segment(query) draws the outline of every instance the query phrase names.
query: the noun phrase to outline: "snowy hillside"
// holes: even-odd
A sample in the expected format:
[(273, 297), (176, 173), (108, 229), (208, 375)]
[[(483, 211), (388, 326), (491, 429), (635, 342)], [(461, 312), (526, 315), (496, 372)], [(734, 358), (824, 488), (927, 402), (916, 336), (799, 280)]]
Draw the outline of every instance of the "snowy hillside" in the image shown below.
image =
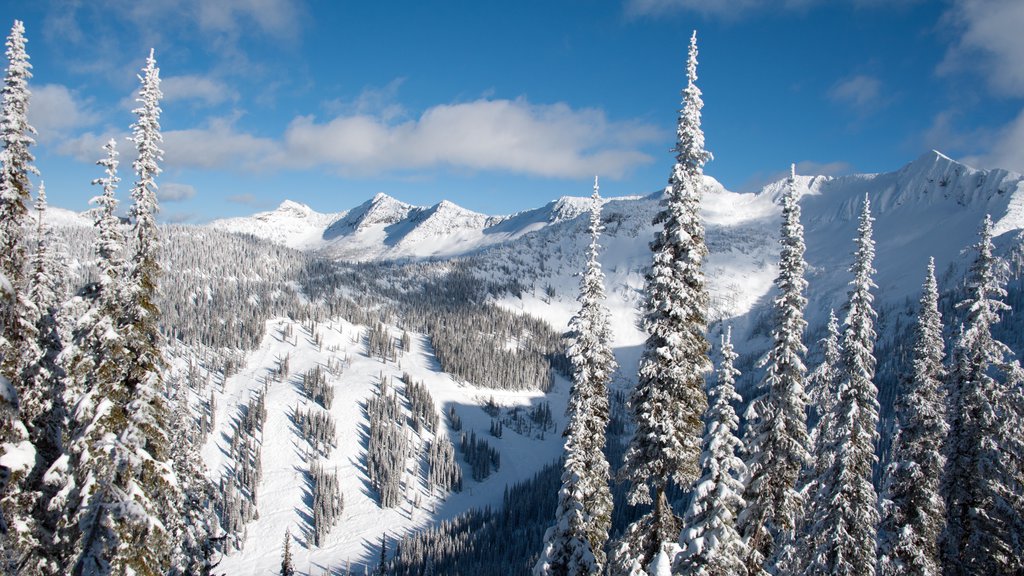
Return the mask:
[[(226, 557), (219, 569), (228, 574), (270, 574), (280, 563), (280, 542), (288, 528), (296, 539), (296, 566), (305, 573), (317, 574), (326, 569), (373, 565), (382, 534), (395, 539), (409, 530), (452, 517), (470, 508), (499, 505), (505, 485), (529, 478), (540, 466), (555, 459), (561, 451), (561, 434), (516, 433), (508, 427), (500, 439), (486, 435), (493, 417), (482, 408), (491, 399), (506, 412), (519, 406), (525, 411), (547, 401), (560, 431), (568, 387), (563, 381), (547, 396), (539, 391), (492, 390), (467, 385), (440, 371), (428, 339), (418, 334), (411, 337), (411, 349), (389, 362), (367, 354), (364, 328), (339, 319), (318, 325), (313, 331), (285, 318), (267, 323), (267, 335), (257, 350), (247, 355), (244, 365), (222, 385), (212, 384), (215, 425), (202, 453), (213, 479), (227, 478), (237, 465), (230, 457), (232, 439), (240, 408), (265, 389), (267, 414), (261, 438), (262, 479), (258, 487), (259, 517), (246, 525), (241, 550)], [(408, 459), (402, 502), (394, 508), (382, 508), (364, 465), (367, 446), (366, 401), (374, 394), (382, 377), (401, 390), (403, 373), (426, 385), (436, 404), (441, 424), (437, 434), (449, 437), (457, 447), (461, 432), (453, 430), (448, 412), (454, 408), (466, 433), (473, 431), (500, 451), (501, 467), (482, 481), (473, 480), (467, 472), (461, 493), (442, 493), (426, 484), (426, 452), (435, 435), (407, 432), (413, 439), (413, 456)], [(317, 405), (302, 392), (302, 375), (317, 366), (333, 368), (326, 377), (335, 394), (330, 413), (337, 424), (337, 448), (319, 462), (337, 473), (345, 504), (341, 519), (318, 547), (312, 543), (312, 493), (307, 475), (309, 454), (315, 453), (299, 431), (295, 415)], [(288, 376), (274, 380), (282, 359), (289, 364)]]

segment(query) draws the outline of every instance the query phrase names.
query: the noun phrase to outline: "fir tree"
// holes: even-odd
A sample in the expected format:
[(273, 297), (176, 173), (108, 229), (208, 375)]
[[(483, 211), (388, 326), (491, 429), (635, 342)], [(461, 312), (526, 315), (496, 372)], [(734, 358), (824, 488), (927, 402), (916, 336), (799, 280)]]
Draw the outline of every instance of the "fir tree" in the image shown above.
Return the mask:
[(45, 222), (47, 209), (44, 184), (40, 184), (35, 208), (37, 212), (36, 245), (30, 264), (30, 275), (29, 297), (38, 313), (35, 321), (38, 354), (23, 372), (26, 394), (24, 406), (31, 409), (23, 413), (37, 456), (35, 463), (22, 488), (36, 499), (32, 511), (36, 525), (37, 552), (23, 570), (24, 574), (45, 574), (57, 571), (57, 561), (51, 552), (53, 536), (60, 516), (48, 510), (47, 503), (53, 494), (43, 483), (43, 475), (62, 454), (67, 412), (64, 398), (66, 373), (59, 359), (64, 348), (59, 323), (59, 309), (66, 296), (63, 278), (66, 272), (55, 253), (57, 246)]
[[(10, 493), (18, 493), (16, 474), (23, 474), (24, 470), (10, 467), (5, 463), (0, 465), (0, 525), (0, 574), (17, 574), (19, 565), (23, 562), (24, 553), (19, 545), (18, 532), (12, 531), (12, 521), (20, 520), (19, 511), (8, 501)], [(8, 449), (31, 451), (31, 444), (27, 439), (28, 435), (19, 415), (19, 400), (17, 391), (4, 375), (0, 374), (0, 440), (3, 444), (6, 454)], [(6, 344), (3, 331), (6, 314), (14, 299), (14, 288), (0, 269), (0, 345)], [(4, 359), (7, 348), (0, 346), (0, 362)]]
[(157, 306), (161, 267), (159, 259), (160, 240), (155, 217), (159, 209), (156, 192), (155, 177), (161, 173), (158, 163), (162, 158), (159, 118), (161, 113), (159, 102), (161, 96), (159, 70), (151, 50), (140, 80), (142, 85), (137, 100), (141, 105), (132, 112), (138, 117), (132, 127), (133, 133), (131, 140), (136, 145), (137, 157), (133, 163), (136, 177), (131, 193), (133, 201), (129, 214), (133, 224), (134, 247), (129, 282), (130, 289), (125, 319), (131, 332), (130, 345), (133, 358), (128, 375), (129, 388), (158, 385), (159, 371), (165, 364), (160, 352), (160, 336), (157, 323), (161, 314)]
[(795, 166), (792, 166), (786, 193), (782, 197), (783, 210), (779, 272), (775, 284), (779, 292), (774, 301), (775, 327), (772, 333), (773, 345), (762, 361), (767, 367), (760, 397), (751, 402), (747, 412), (746, 449), (748, 454), (746, 464), (748, 473), (744, 495), (746, 506), (740, 516), (740, 525), (750, 552), (746, 569), (752, 574), (757, 574), (776, 561), (775, 556), (786, 553), (784, 547), (789, 545), (802, 505), (802, 498), (796, 486), (802, 467), (809, 460), (805, 386), (806, 370), (803, 360), (806, 350), (801, 338), (807, 325), (803, 315), (807, 300), (804, 294), (806, 290), (803, 231), (795, 182)]
[(38, 175), (33, 156), (29, 149), (35, 142), (32, 136), (36, 131), (27, 121), (30, 94), (27, 81), (32, 77), (28, 54), (25, 49), (24, 24), (16, 19), (6, 42), (6, 56), (8, 61), (2, 91), (2, 112), (0, 116), (0, 229), (0, 267), (14, 291), (14, 300), (4, 311), (5, 338), (7, 342), (2, 373), (24, 394), (21, 372), (34, 358), (34, 315), (27, 296), (26, 259), (26, 246), (24, 232), (31, 195), (30, 175)]
[(684, 516), (684, 527), (680, 536), (681, 552), (676, 559), (674, 572), (678, 574), (709, 576), (747, 576), (746, 559), (749, 552), (737, 528), (737, 516), (744, 504), (742, 497), (743, 485), (740, 479), (745, 471), (745, 465), (736, 453), (743, 445), (736, 435), (739, 427), (739, 419), (731, 403), (743, 400), (735, 390), (735, 380), (740, 373), (734, 366), (737, 355), (731, 346), (731, 327), (722, 337), (721, 351), (722, 357), (716, 384), (710, 391), (703, 453), (701, 458), (704, 475), (696, 484), (689, 506)]
[(0, 450), (14, 449), (23, 454), (16, 460), (23, 464), (6, 470), (8, 490), (3, 493), (0, 503), (12, 532), (4, 536), (3, 563), (17, 562), (19, 572), (38, 545), (36, 525), (30, 511), (38, 498), (30, 477), (37, 450), (34, 443), (38, 439), (33, 423), (46, 407), (39, 400), (45, 395), (36, 390), (29, 390), (26, 373), (39, 354), (36, 339), (36, 309), (29, 295), (29, 279), (26, 273), (26, 240), (24, 236), (31, 193), (30, 175), (39, 175), (29, 148), (34, 142), (32, 135), (36, 131), (28, 124), (27, 117), (30, 94), (28, 87), (32, 67), (25, 49), (24, 24), (16, 19), (6, 42), (7, 66), (2, 89), (2, 109), (0, 113), (0, 244), (0, 272), (5, 276), (11, 299), (0, 311), (4, 316), (0, 321), (4, 329), (0, 342), (0, 373), (18, 394), (11, 395), (12, 409), (0, 430)]
[(865, 197), (859, 223), (852, 280), (841, 350), (842, 366), (837, 390), (838, 396), (828, 416), (836, 427), (821, 442), (821, 452), (831, 452), (831, 463), (815, 481), (807, 522), (807, 555), (803, 569), (806, 575), (850, 575), (873, 576), (876, 565), (876, 534), (878, 522), (878, 501), (872, 481), (872, 470), (876, 461), (875, 448), (878, 438), (878, 410), (877, 389), (874, 384), (875, 359), (873, 353), (875, 335), (873, 324), (876, 314), (872, 307), (874, 245), (869, 200)]
[[(842, 363), (840, 343), (841, 337), (839, 322), (833, 308), (830, 312), (826, 335), (820, 342), (823, 360), (808, 377), (808, 391), (812, 401), (812, 406), (818, 417), (817, 424), (811, 432), (811, 443), (813, 450), (811, 482), (831, 465), (832, 454), (823, 448), (828, 444), (834, 430), (833, 408), (838, 396), (838, 382)], [(813, 493), (813, 488), (809, 487), (809, 493)]]
[(29, 290), (29, 297), (37, 313), (35, 330), (38, 354), (22, 373), (26, 384), (25, 407), (31, 410), (24, 413), (38, 453), (37, 475), (49, 467), (62, 451), (62, 436), (66, 412), (63, 398), (65, 373), (57, 359), (63, 349), (58, 319), (59, 309), (66, 295), (62, 278), (66, 272), (53, 253), (55, 249), (53, 238), (45, 222), (47, 207), (44, 186), (41, 182), (35, 207), (37, 212), (36, 247), (30, 263), (31, 274)]
[(678, 120), (676, 158), (663, 206), (653, 223), (663, 225), (651, 245), (653, 264), (647, 276), (643, 323), (648, 336), (640, 364), (638, 383), (629, 400), (636, 428), (627, 450), (621, 477), (630, 482), (629, 499), (631, 504), (654, 503), (654, 511), (636, 524), (645, 528), (630, 530), (619, 549), (616, 571), (624, 571), (626, 566), (647, 565), (664, 543), (676, 543), (680, 527), (664, 493), (670, 480), (686, 487), (698, 477), (703, 423), (702, 416), (707, 407), (703, 375), (711, 370), (706, 335), (708, 299), (702, 267), (707, 253), (699, 211), (703, 184), (703, 166), (712, 156), (704, 149), (704, 135), (701, 129), (702, 94), (696, 84), (697, 46), (695, 32), (690, 41), (687, 69), (688, 85), (683, 91), (683, 106)]
[(282, 554), (280, 576), (294, 576), (295, 572), (291, 550), (291, 539), (290, 528), (285, 532)]
[(966, 310), (966, 318), (951, 355), (949, 394), (949, 434), (946, 469), (941, 486), (946, 505), (947, 520), (942, 545), (943, 573), (949, 575), (1020, 574), (1024, 569), (1020, 551), (1024, 545), (1024, 507), (1021, 428), (1022, 420), (1020, 397), (1021, 376), (1018, 364), (1007, 361), (1011, 353), (1007, 346), (992, 336), (992, 328), (1000, 319), (1000, 312), (1011, 310), (1002, 300), (1007, 294), (1003, 286), (1006, 265), (993, 254), (991, 217), (986, 217), (981, 228), (976, 257), (967, 282), (967, 297), (957, 305)]
[(882, 500), (882, 519), (879, 531), (880, 571), (883, 576), (901, 576), (905, 575), (938, 576), (942, 573), (938, 548), (945, 521), (945, 507), (938, 488), (945, 463), (942, 447), (949, 430), (946, 420), (945, 370), (943, 366), (944, 344), (933, 258), (929, 263), (921, 297), (913, 351), (913, 375), (903, 380), (897, 394), (895, 408), (895, 436), (893, 440), (891, 461), (885, 472)]
[(617, 365), (610, 347), (611, 333), (607, 310), (602, 306), (605, 296), (601, 266), (598, 260), (601, 225), (601, 202), (597, 180), (595, 181), (589, 229), (591, 238), (586, 269), (581, 279), (579, 297), (580, 311), (570, 320), (566, 354), (572, 367), (573, 384), (567, 409), (569, 420), (566, 430), (565, 457), (555, 525), (546, 531), (544, 548), (533, 572), (538, 575), (581, 575), (602, 573), (606, 562), (605, 544), (611, 524), (612, 498), (609, 486), (609, 466), (604, 454), (606, 430), (609, 418), (608, 383)]

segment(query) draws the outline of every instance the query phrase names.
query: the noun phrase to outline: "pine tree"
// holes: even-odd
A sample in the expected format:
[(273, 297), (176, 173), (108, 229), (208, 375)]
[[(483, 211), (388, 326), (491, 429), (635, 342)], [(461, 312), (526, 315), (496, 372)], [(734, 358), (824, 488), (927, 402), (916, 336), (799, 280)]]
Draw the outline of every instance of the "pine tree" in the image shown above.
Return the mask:
[(1006, 271), (1004, 263), (993, 254), (991, 217), (986, 217), (982, 226), (975, 259), (967, 283), (967, 297), (957, 306), (966, 310), (966, 319), (952, 351), (949, 384), (949, 434), (946, 469), (941, 486), (946, 505), (946, 528), (941, 546), (943, 573), (949, 575), (1000, 574), (1020, 574), (1024, 569), (1020, 551), (1024, 545), (1024, 507), (1021, 426), (1024, 420), (1020, 398), (1021, 374), (1017, 362), (1009, 363), (1010, 349), (992, 336), (992, 328), (1000, 319), (1000, 313), (1011, 309), (1002, 300), (1007, 294), (1003, 286)]
[(805, 388), (806, 370), (803, 360), (806, 349), (801, 340), (807, 324), (803, 315), (807, 300), (804, 294), (806, 290), (803, 231), (795, 182), (795, 166), (792, 166), (786, 193), (782, 197), (783, 211), (779, 273), (775, 281), (779, 294), (774, 300), (775, 328), (772, 333), (773, 345), (760, 364), (767, 366), (761, 396), (752, 401), (747, 412), (746, 449), (748, 454), (746, 462), (748, 474), (744, 496), (746, 506), (740, 516), (740, 525), (750, 552), (746, 570), (756, 575), (776, 561), (775, 556), (781, 554), (790, 541), (802, 506), (802, 498), (796, 486), (802, 467), (809, 460)]
[(116, 184), (116, 151), (108, 144), (108, 159), (97, 163), (107, 168), (108, 178), (93, 181), (104, 186), (104, 194), (90, 201), (100, 206), (91, 212), (98, 232), (93, 242), (101, 277), (90, 292), (91, 306), (78, 320), (74, 329), (72, 344), (66, 355), (72, 397), (79, 398), (71, 412), (70, 438), (63, 458), (54, 464), (46, 474), (53, 496), (48, 503), (48, 512), (60, 516), (54, 553), (66, 573), (87, 574), (110, 570), (119, 542), (116, 524), (118, 506), (122, 499), (113, 482), (124, 450), (118, 434), (127, 419), (125, 410), (128, 400), (122, 381), (127, 358), (120, 323), (122, 304), (118, 299), (122, 267), (110, 264), (118, 261), (123, 248), (117, 218), (113, 215), (117, 202), (113, 195)]
[(712, 156), (704, 148), (704, 135), (701, 129), (701, 90), (696, 86), (697, 46), (695, 32), (690, 41), (687, 69), (688, 85), (683, 91), (683, 106), (678, 120), (676, 158), (663, 207), (652, 223), (663, 225), (651, 245), (653, 264), (647, 276), (643, 323), (648, 336), (640, 364), (638, 383), (630, 398), (630, 405), (636, 428), (626, 453), (622, 477), (630, 482), (629, 499), (631, 504), (654, 503), (654, 511), (637, 522), (617, 551), (616, 572), (628, 572), (628, 566), (646, 566), (664, 543), (676, 544), (680, 527), (664, 494), (670, 480), (681, 486), (687, 486), (699, 476), (698, 458), (701, 452), (702, 416), (707, 407), (703, 375), (711, 370), (706, 336), (708, 297), (702, 267), (707, 251), (699, 212), (703, 182), (703, 166)]
[(290, 528), (285, 532), (282, 554), (280, 576), (294, 576), (295, 572), (291, 550), (291, 539)]
[(841, 350), (842, 366), (837, 390), (838, 396), (829, 414), (835, 430), (821, 440), (821, 451), (832, 453), (831, 463), (821, 476), (816, 478), (807, 520), (807, 556), (803, 573), (814, 575), (847, 575), (874, 576), (876, 564), (876, 535), (878, 523), (878, 501), (872, 481), (872, 470), (876, 461), (875, 448), (878, 438), (878, 410), (877, 389), (873, 382), (875, 367), (873, 351), (875, 339), (873, 324), (876, 314), (872, 307), (874, 245), (869, 200), (865, 197), (859, 223), (852, 280)]
[(152, 536), (156, 542), (145, 550), (133, 551), (134, 560), (153, 566), (162, 565), (171, 551), (169, 547), (182, 528), (181, 516), (173, 512), (180, 509), (183, 496), (174, 476), (169, 436), (170, 414), (161, 373), (166, 364), (161, 349), (161, 337), (158, 326), (160, 311), (157, 305), (161, 267), (159, 260), (159, 235), (155, 218), (158, 208), (155, 178), (161, 171), (158, 165), (162, 152), (158, 147), (162, 140), (159, 123), (161, 98), (159, 70), (152, 49), (140, 78), (139, 107), (132, 111), (138, 117), (132, 127), (137, 156), (133, 164), (136, 177), (131, 193), (133, 201), (129, 214), (133, 224), (134, 247), (126, 289), (127, 303), (123, 320), (129, 358), (124, 383), (131, 397), (127, 407), (129, 418), (125, 434), (130, 449), (141, 465), (136, 472), (143, 499), (148, 501), (149, 513), (160, 522), (153, 524), (165, 532)]
[(838, 396), (838, 381), (841, 370), (841, 351), (840, 344), (841, 336), (839, 323), (833, 308), (830, 312), (826, 336), (819, 342), (823, 357), (822, 361), (808, 377), (808, 391), (812, 401), (812, 407), (818, 416), (817, 424), (811, 432), (811, 443), (813, 447), (812, 470), (812, 481), (831, 465), (832, 454), (821, 447), (827, 443), (834, 429), (832, 418), (834, 404)]
[(703, 477), (696, 483), (689, 507), (684, 515), (684, 527), (680, 536), (681, 552), (675, 562), (674, 572), (678, 574), (709, 576), (747, 576), (746, 560), (749, 551), (737, 528), (737, 516), (744, 505), (742, 476), (745, 472), (745, 465), (736, 453), (743, 445), (736, 435), (739, 427), (739, 419), (731, 403), (743, 400), (735, 390), (735, 381), (740, 372), (733, 366), (738, 356), (732, 348), (730, 327), (722, 337), (721, 350), (722, 358), (715, 385), (710, 391), (702, 458)]
[(945, 508), (938, 488), (945, 463), (942, 446), (947, 434), (944, 355), (941, 315), (938, 308), (938, 292), (933, 258), (929, 263), (921, 297), (913, 351), (913, 375), (903, 380), (897, 394), (895, 408), (895, 435), (893, 440), (891, 461), (885, 472), (882, 500), (882, 519), (879, 531), (880, 572), (884, 576), (901, 576), (906, 575), (937, 576), (942, 574), (938, 547), (945, 521)]
[(114, 216), (117, 158), (114, 143), (107, 143), (107, 158), (97, 163), (106, 169), (106, 177), (95, 180), (105, 191), (92, 201), (99, 206), (92, 212), (97, 230), (94, 245), (101, 277), (93, 289), (92, 306), (78, 321), (68, 362), (73, 384), (80, 396), (73, 412), (74, 423), (68, 448), (68, 463), (50, 468), (59, 487), (49, 509), (64, 511), (59, 527), (60, 555), (68, 572), (76, 575), (133, 572), (143, 574), (164, 574), (172, 567), (174, 545), (184, 539), (182, 486), (168, 452), (165, 399), (156, 374), (146, 380), (139, 380), (137, 338), (137, 324), (130, 323), (132, 291), (126, 287), (127, 269), (120, 257), (123, 249), (119, 220)]
[(835, 427), (839, 380), (842, 372), (841, 341), (840, 325), (833, 308), (830, 312), (826, 336), (819, 341), (823, 357), (822, 361), (808, 377), (808, 390), (812, 403), (811, 407), (818, 416), (816, 424), (809, 434), (812, 448), (812, 464), (805, 469), (802, 492), (806, 501), (803, 513), (798, 523), (799, 537), (797, 541), (796, 560), (798, 564), (793, 571), (797, 573), (809, 564), (816, 545), (815, 527), (822, 521), (821, 515), (827, 512), (818, 498), (821, 483), (834, 461)]
[(534, 570), (535, 575), (582, 575), (602, 573), (606, 562), (605, 544), (611, 524), (612, 498), (609, 486), (609, 466), (604, 454), (606, 430), (609, 418), (608, 383), (617, 366), (610, 346), (611, 334), (608, 313), (603, 304), (605, 296), (601, 266), (598, 260), (601, 225), (601, 202), (597, 180), (595, 181), (589, 229), (591, 238), (586, 269), (581, 279), (579, 296), (580, 310), (570, 321), (566, 355), (572, 367), (573, 385), (567, 410), (569, 419), (566, 430), (565, 456), (555, 524), (546, 531), (544, 548)]
[[(24, 554), (18, 545), (17, 533), (12, 533), (12, 521), (19, 521), (18, 512), (7, 500), (12, 492), (17, 494), (16, 477), (12, 478), (15, 473), (24, 474), (23, 470), (13, 469), (5, 464), (0, 464), (0, 496), (3, 500), (0, 504), (0, 574), (16, 574)], [(28, 435), (20, 418), (18, 393), (6, 377), (0, 374), (0, 441), (6, 449), (13, 446), (15, 450), (31, 450), (31, 444), (27, 439)], [(3, 329), (8, 310), (14, 303), (14, 288), (0, 269), (0, 361), (4, 360), (4, 355), (7, 349)]]
[(155, 217), (159, 209), (156, 191), (155, 177), (161, 172), (157, 162), (162, 159), (159, 102), (161, 96), (159, 70), (151, 50), (140, 80), (142, 85), (137, 100), (141, 105), (132, 112), (138, 117), (132, 127), (133, 133), (131, 140), (136, 145), (137, 157), (133, 163), (136, 177), (131, 193), (133, 201), (129, 214), (133, 222), (134, 250), (130, 272), (128, 303), (126, 318), (131, 335), (129, 346), (133, 357), (128, 376), (128, 385), (134, 392), (136, 387), (159, 387), (159, 372), (165, 363), (160, 351), (160, 334), (158, 328), (160, 313), (157, 303), (161, 267), (159, 259), (160, 240)]
[(0, 212), (0, 267), (14, 291), (14, 302), (5, 309), (5, 338), (7, 342), (2, 373), (24, 394), (21, 373), (34, 357), (34, 315), (27, 296), (26, 259), (26, 244), (23, 236), (31, 197), (30, 175), (38, 175), (33, 156), (29, 149), (35, 142), (32, 136), (36, 131), (27, 121), (30, 94), (28, 87), (32, 67), (25, 49), (24, 24), (16, 19), (6, 42), (6, 55), (8, 62), (2, 90), (2, 112), (0, 116)]
[(40, 183), (36, 204), (37, 218), (35, 249), (30, 262), (30, 275), (29, 298), (38, 313), (35, 322), (37, 356), (28, 364), (23, 372), (25, 395), (23, 418), (28, 426), (31, 440), (36, 449), (37, 456), (33, 468), (22, 487), (22, 491), (36, 499), (32, 509), (37, 534), (34, 539), (37, 551), (23, 569), (24, 574), (44, 574), (57, 572), (57, 561), (51, 553), (53, 536), (60, 516), (48, 510), (47, 503), (54, 493), (43, 484), (43, 475), (62, 454), (67, 412), (64, 398), (66, 373), (59, 358), (64, 348), (58, 319), (60, 307), (66, 296), (63, 277), (67, 273), (56, 253), (58, 248), (46, 223), (47, 204), (44, 185)]
[(40, 354), (36, 344), (36, 309), (29, 295), (29, 279), (26, 273), (26, 241), (24, 234), (31, 194), (30, 175), (39, 175), (29, 148), (34, 142), (32, 135), (36, 131), (28, 124), (27, 117), (30, 94), (28, 87), (32, 67), (25, 49), (24, 24), (16, 19), (6, 43), (7, 66), (2, 91), (2, 110), (0, 114), (0, 244), (0, 270), (11, 293), (11, 299), (0, 311), (4, 316), (0, 321), (4, 329), (0, 342), (0, 373), (17, 393), (11, 397), (14, 406), (0, 429), (0, 443), (5, 454), (9, 448), (21, 453), (18, 467), (5, 470), (7, 490), (1, 494), (0, 507), (13, 532), (4, 536), (2, 562), (24, 563), (31, 551), (38, 546), (37, 530), (31, 510), (37, 498), (30, 479), (36, 451), (33, 422), (43, 408), (37, 400), (42, 395), (28, 389), (25, 373)]

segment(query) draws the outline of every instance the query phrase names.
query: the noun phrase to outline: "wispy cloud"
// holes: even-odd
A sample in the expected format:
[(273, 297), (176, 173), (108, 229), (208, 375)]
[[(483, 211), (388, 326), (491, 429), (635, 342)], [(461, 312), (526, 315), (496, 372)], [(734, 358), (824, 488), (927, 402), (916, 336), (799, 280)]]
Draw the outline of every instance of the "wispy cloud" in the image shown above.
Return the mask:
[(829, 90), (827, 94), (832, 101), (848, 106), (860, 113), (866, 113), (876, 109), (883, 104), (882, 91), (882, 83), (877, 77), (860, 74), (839, 80)]
[(948, 50), (938, 70), (941, 75), (967, 71), (979, 72), (991, 88), (1004, 95), (1024, 96), (1024, 36), (1024, 3), (1017, 0), (957, 0), (946, 14), (946, 24), (959, 31), (958, 39)]
[(226, 200), (232, 203), (253, 207), (263, 207), (267, 205), (266, 201), (261, 200), (252, 194), (248, 193), (241, 193), (228, 196)]
[(985, 151), (964, 157), (964, 162), (975, 167), (986, 168), (1001, 168), (1024, 173), (1024, 110), (1016, 118), (990, 135), (984, 141), (990, 144)]
[[(740, 19), (758, 11), (768, 9), (803, 10), (818, 5), (830, 3), (837, 0), (661, 0), (625, 0), (625, 15), (632, 17), (654, 17), (676, 12), (694, 12), (705, 16), (729, 19)], [(845, 0), (846, 3), (858, 8), (889, 7), (919, 3), (924, 0)]]
[(94, 125), (100, 116), (93, 110), (88, 102), (82, 99), (72, 90), (62, 84), (44, 84), (37, 86), (29, 86), (32, 94), (28, 111), (30, 124), (37, 129), (37, 139), (42, 142), (52, 141), (60, 138), (75, 130)]
[(208, 76), (196, 75), (181, 75), (161, 78), (161, 90), (164, 96), (163, 101), (167, 103), (179, 101), (191, 101), (211, 106), (230, 101), (238, 101), (239, 93), (220, 80)]
[(191, 185), (182, 183), (166, 182), (159, 185), (157, 192), (158, 199), (162, 202), (168, 203), (184, 201), (193, 197), (196, 195), (196, 189)]

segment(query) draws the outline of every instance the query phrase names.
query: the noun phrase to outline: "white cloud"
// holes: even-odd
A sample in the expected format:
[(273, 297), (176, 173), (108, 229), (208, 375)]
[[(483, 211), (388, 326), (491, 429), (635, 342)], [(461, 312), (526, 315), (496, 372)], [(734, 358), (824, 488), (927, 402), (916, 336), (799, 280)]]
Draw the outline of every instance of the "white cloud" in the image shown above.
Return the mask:
[(324, 107), (331, 115), (375, 115), (388, 122), (406, 115), (406, 109), (397, 101), (398, 90), (406, 79), (400, 77), (391, 81), (383, 87), (365, 87), (353, 101), (347, 101), (336, 99), (325, 102)]
[(227, 197), (227, 201), (236, 204), (241, 204), (244, 206), (261, 206), (263, 202), (251, 194), (247, 193), (242, 194), (233, 194)]
[(828, 92), (829, 98), (836, 102), (847, 105), (861, 112), (865, 112), (880, 104), (881, 100), (881, 91), (882, 85), (880, 79), (867, 75), (856, 75), (841, 80), (832, 86)]
[(217, 168), (229, 168), (256, 169), (269, 157), (275, 154), (278, 145), (272, 140), (236, 131), (230, 120), (219, 119), (211, 122), (205, 127), (180, 130), (164, 131), (163, 136), (164, 158), (168, 166), (212, 169)]
[(300, 8), (297, 0), (219, 0), (215, 1), (193, 0), (195, 4), (193, 13), (197, 15), (197, 21), (202, 28), (231, 35), (237, 35), (253, 24), (264, 33), (280, 39), (294, 39), (299, 33)]
[[(734, 19), (742, 18), (757, 10), (768, 9), (803, 10), (819, 4), (827, 4), (826, 0), (625, 0), (625, 13), (630, 17), (657, 16), (680, 11), (694, 12), (706, 16)], [(923, 0), (845, 0), (849, 4), (857, 8), (890, 7), (917, 3)]]
[[(297, 116), (278, 139), (256, 135), (237, 129), (237, 117), (212, 119), (201, 127), (163, 132), (164, 160), (169, 168), (230, 169), (257, 172), (266, 170), (324, 168), (348, 175), (365, 176), (387, 173), (401, 174), (439, 168), (504, 171), (546, 177), (571, 178), (589, 177), (595, 174), (615, 178), (653, 160), (640, 146), (657, 140), (660, 132), (646, 123), (609, 121), (603, 111), (595, 108), (574, 109), (565, 104), (539, 105), (524, 100), (480, 99), (475, 101), (434, 106), (415, 119), (395, 121), (388, 106), (373, 113), (350, 113), (321, 123), (311, 116)], [(58, 152), (86, 161), (95, 161), (110, 134), (86, 133), (62, 143)], [(120, 144), (124, 135), (117, 135)]]
[(74, 130), (89, 126), (98, 121), (98, 115), (92, 111), (87, 103), (80, 100), (76, 94), (66, 86), (58, 84), (30, 85), (31, 94), (32, 93), (28, 111), (30, 124), (38, 131), (38, 139), (42, 142), (52, 141)]
[(1006, 95), (1024, 96), (1024, 21), (1024, 3), (1019, 0), (958, 0), (946, 14), (946, 20), (961, 31), (958, 42), (948, 50), (945, 58), (939, 68), (939, 72), (945, 74), (965, 70), (980, 70), (990, 87)]
[(197, 101), (209, 106), (217, 105), (226, 101), (237, 101), (239, 97), (238, 92), (232, 89), (223, 82), (209, 77), (196, 75), (182, 75), (161, 78), (161, 90), (163, 94), (163, 101), (168, 103), (178, 101), (188, 100)]
[(267, 200), (261, 199), (250, 193), (241, 193), (228, 196), (226, 200), (230, 202), (246, 206), (257, 207), (265, 207), (270, 204)]
[(196, 195), (196, 190), (192, 185), (172, 182), (160, 183), (157, 192), (157, 196), (160, 201), (168, 203), (184, 201), (193, 197)]
[(964, 160), (967, 164), (981, 168), (1000, 168), (1024, 173), (1024, 110), (1015, 119), (985, 141), (992, 142), (986, 153), (965, 157)]
[(626, 13), (630, 16), (656, 16), (678, 11), (689, 11), (711, 16), (728, 17), (738, 16), (743, 12), (762, 7), (769, 3), (764, 0), (626, 0)]
[(61, 141), (57, 148), (58, 153), (66, 156), (70, 156), (81, 162), (92, 163), (106, 156), (103, 147), (110, 139), (115, 139), (120, 154), (121, 171), (127, 166), (130, 170), (130, 164), (136, 153), (126, 140), (127, 134), (122, 132), (112, 131), (106, 131), (98, 133), (89, 131), (72, 138), (67, 138)]
[(610, 122), (599, 109), (574, 110), (565, 104), (533, 105), (524, 99), (510, 100), (482, 99), (470, 102), (436, 106), (425, 111), (418, 119), (391, 124), (381, 118), (368, 115), (339, 116), (326, 123), (317, 123), (312, 116), (297, 117), (287, 128), (280, 156), (274, 161), (282, 166), (305, 168), (320, 165), (331, 167), (343, 173), (368, 174), (390, 171), (404, 171), (443, 166), (481, 170), (499, 170), (550, 177), (580, 177), (596, 174), (618, 177), (637, 165), (651, 162), (651, 157), (637, 149), (638, 144), (651, 141), (657, 136), (654, 128), (643, 124)]

